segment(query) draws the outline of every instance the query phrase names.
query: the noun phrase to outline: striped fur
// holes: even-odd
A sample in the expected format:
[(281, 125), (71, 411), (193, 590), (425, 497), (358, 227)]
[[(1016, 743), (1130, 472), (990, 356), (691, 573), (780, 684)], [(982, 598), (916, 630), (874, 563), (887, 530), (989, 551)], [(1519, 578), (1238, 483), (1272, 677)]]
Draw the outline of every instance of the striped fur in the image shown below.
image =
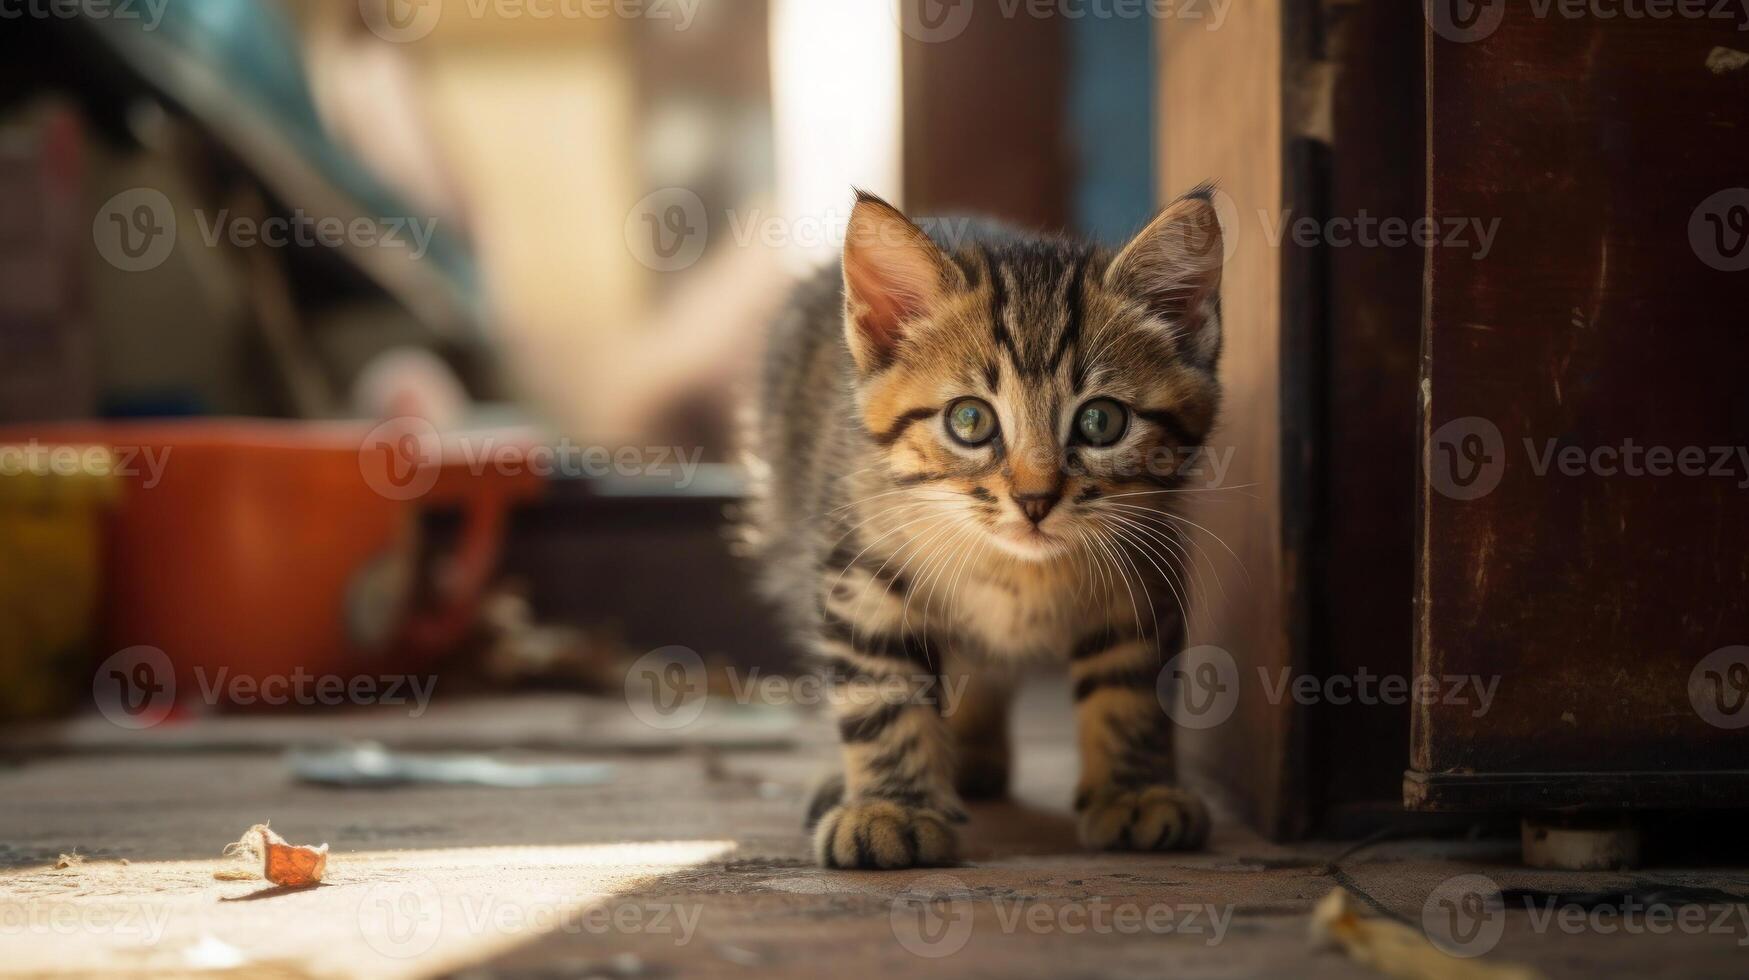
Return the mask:
[[(1155, 692), (1160, 664), (1183, 643), (1187, 544), (1168, 507), (1179, 480), (1170, 467), (1140, 465), (1201, 444), (1214, 424), (1218, 405), (1220, 236), (1206, 191), (1177, 201), (1121, 251), (975, 224), (945, 225), (931, 237), (883, 202), (863, 194), (853, 212), (843, 265), (804, 283), (773, 329), (751, 450), (756, 487), (748, 538), (763, 562), (765, 587), (821, 662), (833, 690), (845, 771), (824, 789), (810, 815), (821, 863), (832, 867), (894, 868), (954, 861), (962, 799), (1001, 795), (1008, 779), (1007, 706), (1016, 667), (1031, 660), (1066, 664), (1076, 700), (1082, 774), (1077, 794), (1083, 838), (1090, 846), (1147, 849), (1198, 845), (1207, 832), (1207, 812), (1193, 796), (1174, 787), (1170, 726)], [(1116, 445), (1096, 446), (1077, 436), (1077, 411), (1098, 397), (1124, 405), (1127, 425)], [(951, 437), (945, 412), (966, 396), (983, 400), (996, 415), (996, 435), (971, 447)]]

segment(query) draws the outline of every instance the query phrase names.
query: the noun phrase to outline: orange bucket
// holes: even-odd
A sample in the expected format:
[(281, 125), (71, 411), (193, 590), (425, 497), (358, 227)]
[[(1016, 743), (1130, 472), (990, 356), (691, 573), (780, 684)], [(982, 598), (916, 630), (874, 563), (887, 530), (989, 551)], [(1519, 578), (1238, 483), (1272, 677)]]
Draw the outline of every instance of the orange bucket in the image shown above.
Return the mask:
[[(411, 670), (447, 652), (465, 635), (496, 564), (510, 505), (539, 494), (544, 481), (524, 471), (494, 472), (453, 449), (460, 437), (438, 438), (425, 422), (413, 418), (372, 428), (367, 424), (216, 421), (0, 429), (0, 447), (105, 447), (121, 494), (106, 526), (103, 633), (109, 653), (141, 647), (162, 651), (175, 671), (176, 702), (204, 701), (212, 707), (262, 703), (229, 696), (237, 679), (247, 678), (252, 691), (269, 677), (353, 677)], [(421, 511), (431, 507), (460, 508), (464, 527), (435, 595), (417, 596), (415, 577)], [(526, 441), (523, 433), (498, 433), (498, 442)]]

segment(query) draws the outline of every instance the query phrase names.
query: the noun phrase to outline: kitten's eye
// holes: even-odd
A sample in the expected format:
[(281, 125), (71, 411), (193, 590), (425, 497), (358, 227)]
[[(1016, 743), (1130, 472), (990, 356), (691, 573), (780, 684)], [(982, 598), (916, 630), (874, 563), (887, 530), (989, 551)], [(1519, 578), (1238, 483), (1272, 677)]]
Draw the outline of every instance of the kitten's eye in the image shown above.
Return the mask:
[(948, 407), (946, 415), (947, 428), (952, 436), (961, 443), (968, 446), (979, 446), (987, 442), (994, 436), (996, 429), (996, 417), (993, 409), (984, 401), (974, 398), (965, 398), (954, 402)]
[(1077, 413), (1074, 433), (1077, 438), (1092, 446), (1099, 447), (1109, 446), (1117, 442), (1126, 432), (1128, 423), (1128, 411), (1115, 400), (1101, 398), (1087, 403)]

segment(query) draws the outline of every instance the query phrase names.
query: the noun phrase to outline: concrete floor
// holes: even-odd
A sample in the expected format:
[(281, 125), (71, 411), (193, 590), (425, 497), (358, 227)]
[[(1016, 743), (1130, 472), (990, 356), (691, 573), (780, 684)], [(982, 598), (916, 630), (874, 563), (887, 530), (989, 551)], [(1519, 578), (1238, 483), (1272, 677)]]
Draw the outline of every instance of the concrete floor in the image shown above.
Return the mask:
[[(1062, 715), (1027, 711), (1016, 803), (975, 807), (962, 867), (898, 873), (825, 872), (812, 867), (798, 823), (808, 786), (827, 758), (818, 722), (759, 712), (653, 738), (615, 703), (545, 699), (435, 707), (423, 719), (359, 714), (315, 719), (225, 719), (146, 733), (147, 739), (92, 722), (18, 735), (15, 764), (0, 771), (0, 972), (12, 975), (525, 976), (658, 976), (1349, 977), (1369, 971), (1307, 939), (1310, 907), (1334, 888), (1348, 888), (1368, 915), (1421, 927), (1430, 896), (1455, 875), (1483, 873), (1500, 886), (1598, 892), (1649, 883), (1749, 894), (1749, 879), (1736, 872), (1659, 869), (1627, 874), (1538, 873), (1516, 867), (1514, 842), (1390, 842), (1329, 864), (1345, 845), (1273, 846), (1226, 822), (1205, 854), (1153, 856), (1080, 853), (1066, 805), (1075, 769)], [(1742, 976), (1749, 972), (1749, 903), (1702, 908), (1659, 933), (1615, 918), (1506, 912), (1483, 963), (1523, 965), (1550, 976)], [(346, 736), (417, 746), (517, 745), (505, 758), (576, 760), (581, 753), (613, 763), (613, 779), (604, 785), (513, 790), (427, 786), (369, 790), (328, 789), (293, 782), (279, 749)], [(262, 882), (215, 880), (224, 844), (264, 819), (293, 842), (332, 845), (326, 884), (290, 893)], [(54, 859), (76, 849), (85, 863), (57, 871)]]

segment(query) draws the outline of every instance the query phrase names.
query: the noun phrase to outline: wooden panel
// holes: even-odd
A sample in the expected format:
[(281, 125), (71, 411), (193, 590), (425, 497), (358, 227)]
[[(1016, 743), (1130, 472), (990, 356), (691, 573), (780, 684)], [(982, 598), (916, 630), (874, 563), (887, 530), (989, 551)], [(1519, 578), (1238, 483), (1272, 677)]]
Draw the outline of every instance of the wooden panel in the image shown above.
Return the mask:
[(975, 213), (995, 217), (1029, 228), (1056, 229), (1068, 227), (1071, 180), (1065, 118), (1067, 95), (1068, 21), (1060, 17), (1007, 16), (997, 3), (947, 5), (947, 20), (936, 30), (913, 19), (936, 3), (902, 3), (910, 20), (903, 44), (903, 83), (905, 208), (913, 214)]
[[(1283, 453), (1280, 428), (1282, 391), (1281, 254), (1258, 229), (1255, 214), (1280, 214), (1283, 199), (1282, 86), (1282, 6), (1280, 0), (1256, 0), (1233, 5), (1223, 29), (1211, 32), (1195, 21), (1160, 20), (1160, 148), (1162, 197), (1169, 199), (1206, 180), (1216, 179), (1231, 205), (1227, 218), (1237, 218), (1223, 289), (1226, 348), (1220, 373), (1225, 389), (1224, 422), (1212, 439), (1218, 449), (1235, 449), (1228, 484), (1253, 484), (1244, 494), (1227, 494), (1199, 509), (1196, 519), (1225, 540), (1244, 564), (1244, 574), (1223, 558), (1218, 566), (1225, 592), (1200, 598), (1205, 615), (1193, 618), (1193, 643), (1215, 644), (1232, 654), (1244, 679), (1255, 676), (1256, 666), (1272, 670), (1291, 665), (1289, 585), (1299, 558), (1285, 544), (1281, 505)], [(1302, 771), (1291, 753), (1299, 744), (1290, 737), (1291, 712), (1267, 702), (1256, 684), (1241, 684), (1237, 710), (1225, 723), (1205, 731), (1179, 730), (1185, 769), (1197, 781), (1218, 786), (1226, 800), (1248, 820), (1274, 835), (1296, 833), (1298, 794), (1289, 788)]]
[[(1315, 421), (1324, 439), (1317, 469), (1324, 523), (1315, 530), (1311, 550), (1323, 560), (1312, 577), (1313, 670), (1325, 676), (1405, 676), (1411, 668), (1415, 509), (1410, 476), (1417, 462), (1415, 403), (1421, 337), (1423, 251), (1411, 245), (1325, 247), (1327, 315), (1321, 326), (1321, 413)], [(1333, 67), (1327, 218), (1358, 222), (1363, 216), (1412, 222), (1425, 213), (1426, 132), (1422, 6), (1400, 0), (1325, 0), (1327, 60)], [(1327, 832), (1361, 831), (1381, 819), (1401, 823), (1401, 772), (1407, 763), (1410, 716), (1406, 703), (1321, 705), (1308, 721), (1311, 806)]]
[[(1717, 193), (1744, 185), (1749, 148), (1749, 72), (1721, 65), (1717, 49), (1745, 48), (1741, 11), (1731, 19), (1534, 19), (1515, 6), (1487, 39), (1462, 44), (1429, 35), (1431, 214), (1438, 219), (1500, 219), (1498, 239), (1485, 259), (1466, 249), (1430, 249), (1423, 373), (1417, 664), (1426, 673), (1499, 679), (1491, 707), (1435, 702), (1415, 711), (1409, 802), (1418, 806), (1520, 807), (1519, 796), (1472, 789), (1502, 775), (1538, 773), (1540, 806), (1608, 802), (1587, 789), (1586, 773), (1654, 772), (1698, 775), (1661, 781), (1660, 804), (1720, 803), (1721, 786), (1748, 803), (1740, 776), (1709, 783), (1704, 771), (1749, 769), (1749, 733), (1708, 724), (1690, 700), (1690, 679), (1704, 656), (1749, 640), (1749, 497), (1740, 460), (1726, 477), (1537, 473), (1539, 454), (1568, 447), (1735, 447), (1749, 439), (1749, 390), (1743, 385), (1749, 272), (1721, 271), (1725, 253), (1700, 207)], [(1720, 221), (1749, 217), (1746, 195), (1712, 209)]]

